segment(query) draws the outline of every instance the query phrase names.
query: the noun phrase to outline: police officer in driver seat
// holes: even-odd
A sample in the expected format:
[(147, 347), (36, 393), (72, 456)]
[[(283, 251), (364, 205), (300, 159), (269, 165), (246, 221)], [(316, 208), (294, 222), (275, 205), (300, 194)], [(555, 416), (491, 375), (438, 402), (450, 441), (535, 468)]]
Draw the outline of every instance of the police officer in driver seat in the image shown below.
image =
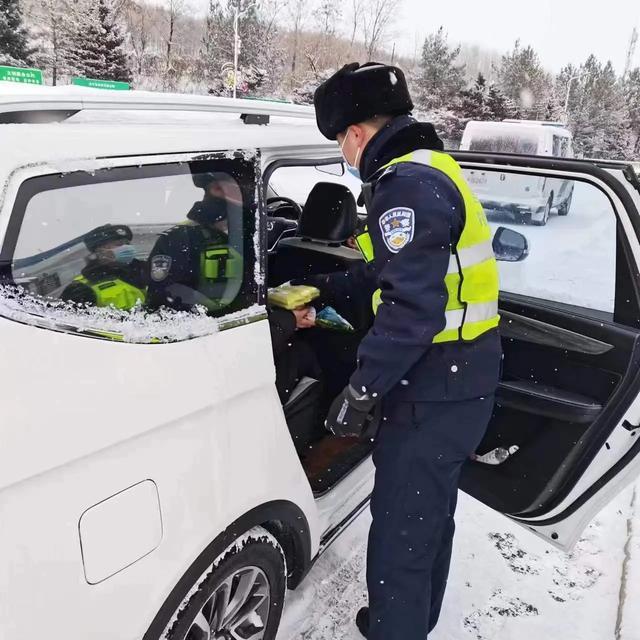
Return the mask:
[(243, 277), (243, 263), (241, 254), (229, 242), (229, 210), (234, 204), (240, 208), (243, 203), (233, 201), (235, 181), (227, 174), (220, 171), (193, 175), (194, 184), (205, 191), (203, 200), (195, 202), (187, 215), (187, 220), (168, 230), (159, 237), (149, 257), (149, 306), (155, 308), (166, 306), (175, 309), (187, 310), (197, 305), (201, 305), (212, 311), (223, 308), (231, 303), (237, 294)]
[(136, 249), (130, 244), (133, 236), (131, 229), (125, 225), (106, 224), (94, 229), (85, 235), (84, 242), (90, 254), (82, 271), (64, 290), (60, 296), (63, 300), (100, 307), (114, 307), (121, 310), (129, 310), (138, 303), (146, 303), (146, 263), (135, 258)]

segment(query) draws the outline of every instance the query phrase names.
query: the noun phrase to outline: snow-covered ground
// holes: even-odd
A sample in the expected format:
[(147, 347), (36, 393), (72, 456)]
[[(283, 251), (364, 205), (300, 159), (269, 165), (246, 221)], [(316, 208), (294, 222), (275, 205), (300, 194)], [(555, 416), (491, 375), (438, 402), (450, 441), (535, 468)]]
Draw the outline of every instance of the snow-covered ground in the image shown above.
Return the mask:
[(529, 243), (530, 255), (521, 263), (499, 263), (502, 290), (581, 306), (613, 313), (615, 286), (616, 220), (611, 204), (603, 193), (590, 184), (575, 182), (573, 200), (568, 214), (565, 218), (552, 213), (546, 226), (539, 227), (528, 225), (509, 217), (489, 214), (491, 227), (506, 226), (526, 236)]
[[(606, 508), (589, 526), (572, 552), (567, 554), (551, 547), (531, 533), (462, 493), (457, 515), (457, 532), (448, 589), (439, 625), (429, 640), (518, 640), (540, 638), (548, 640), (640, 640), (640, 611), (636, 603), (640, 592), (640, 495), (640, 488), (631, 487)], [(366, 601), (365, 578), (366, 540), (370, 519), (367, 511), (319, 560), (298, 590), (289, 594), (281, 629), (277, 640), (362, 640), (354, 624), (355, 613)]]

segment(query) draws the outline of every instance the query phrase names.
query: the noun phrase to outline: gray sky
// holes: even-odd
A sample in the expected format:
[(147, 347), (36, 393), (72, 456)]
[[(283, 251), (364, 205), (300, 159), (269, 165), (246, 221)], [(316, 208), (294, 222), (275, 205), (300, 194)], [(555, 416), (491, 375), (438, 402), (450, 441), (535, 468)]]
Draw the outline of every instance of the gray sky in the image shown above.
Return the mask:
[[(524, 45), (531, 44), (538, 52), (544, 65), (550, 70), (557, 71), (567, 62), (580, 63), (593, 51), (601, 60), (611, 59), (619, 71), (623, 69), (631, 31), (634, 25), (640, 26), (640, 0), (534, 0), (527, 2), (518, 0), (397, 0), (401, 6), (391, 41), (395, 40), (398, 50), (404, 54), (414, 54), (416, 41), (421, 42), (425, 35), (443, 25), (447, 31), (451, 40), (482, 45), (500, 52), (510, 49), (518, 37)], [(209, 0), (188, 0), (195, 10), (204, 12)], [(640, 66), (640, 42), (635, 54), (635, 64)]]
[[(404, 0), (402, 15), (397, 24), (396, 39), (400, 48), (402, 39), (410, 38), (412, 42), (409, 50), (413, 50), (416, 35), (421, 39), (442, 24), (448, 32), (451, 40), (480, 44), (502, 52), (511, 48), (517, 37), (525, 44), (531, 44), (538, 52), (544, 65), (551, 70), (557, 71), (567, 62), (581, 63), (591, 53), (604, 60), (611, 59), (619, 71), (623, 70), (631, 32), (634, 25), (640, 26), (640, 2), (636, 0), (536, 0), (529, 2), (517, 0), (449, 0), (433, 2), (426, 0)], [(635, 63), (640, 66), (640, 42), (636, 50)]]

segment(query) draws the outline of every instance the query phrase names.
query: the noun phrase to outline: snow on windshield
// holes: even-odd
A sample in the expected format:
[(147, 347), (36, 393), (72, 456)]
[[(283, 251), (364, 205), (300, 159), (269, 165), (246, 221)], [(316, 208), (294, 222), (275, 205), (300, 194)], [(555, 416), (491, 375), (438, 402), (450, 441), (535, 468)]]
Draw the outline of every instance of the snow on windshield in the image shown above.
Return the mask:
[(254, 305), (244, 310), (217, 318), (209, 317), (204, 307), (197, 307), (190, 311), (177, 311), (165, 308), (153, 312), (137, 307), (128, 312), (109, 307), (97, 308), (59, 300), (40, 298), (27, 293), (22, 287), (10, 285), (0, 285), (0, 316), (19, 322), (59, 331), (64, 331), (112, 339), (123, 342), (143, 344), (176, 342), (205, 336), (216, 332), (223, 326), (230, 324), (245, 324), (264, 312), (264, 307)]

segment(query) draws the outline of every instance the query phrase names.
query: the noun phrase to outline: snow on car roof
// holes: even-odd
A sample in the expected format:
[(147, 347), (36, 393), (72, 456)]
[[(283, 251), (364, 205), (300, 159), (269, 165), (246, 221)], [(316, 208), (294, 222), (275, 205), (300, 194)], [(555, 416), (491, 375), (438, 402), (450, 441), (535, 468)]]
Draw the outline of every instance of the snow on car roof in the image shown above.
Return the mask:
[[(163, 94), (129, 91), (124, 100), (147, 100), (155, 102), (150, 110), (101, 109), (81, 111), (60, 123), (38, 124), (0, 124), (0, 148), (11, 150), (0, 157), (0, 174), (22, 165), (71, 159), (116, 156), (198, 152), (234, 149), (322, 146), (334, 146), (319, 133), (311, 110), (308, 117), (292, 117), (278, 115), (279, 110), (285, 112), (302, 110), (298, 106), (256, 101), (211, 100), (211, 105), (222, 104), (227, 109), (237, 103), (236, 113), (220, 113), (212, 111), (190, 111), (188, 106), (190, 98), (201, 104), (207, 101), (207, 96), (166, 96), (166, 100), (183, 101), (186, 110), (162, 110)], [(49, 87), (22, 85), (0, 82), (0, 112), (2, 97), (32, 100), (44, 97), (43, 108), (55, 108), (55, 99), (99, 99), (122, 100), (122, 92), (71, 86)], [(245, 124), (239, 117), (244, 107), (260, 111), (263, 106), (265, 111), (274, 113), (268, 126)]]

